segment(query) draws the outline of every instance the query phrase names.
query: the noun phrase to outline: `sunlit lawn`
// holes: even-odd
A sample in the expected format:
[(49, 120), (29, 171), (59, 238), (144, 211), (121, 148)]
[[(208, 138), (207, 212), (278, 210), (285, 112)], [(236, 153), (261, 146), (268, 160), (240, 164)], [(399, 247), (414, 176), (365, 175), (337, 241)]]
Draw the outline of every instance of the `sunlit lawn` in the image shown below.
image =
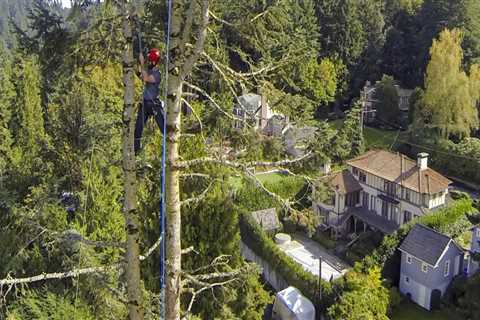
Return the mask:
[(399, 306), (398, 306), (391, 317), (392, 320), (462, 320), (459, 316), (452, 313), (447, 310), (443, 310), (435, 311), (430, 312), (411, 302), (404, 302)]

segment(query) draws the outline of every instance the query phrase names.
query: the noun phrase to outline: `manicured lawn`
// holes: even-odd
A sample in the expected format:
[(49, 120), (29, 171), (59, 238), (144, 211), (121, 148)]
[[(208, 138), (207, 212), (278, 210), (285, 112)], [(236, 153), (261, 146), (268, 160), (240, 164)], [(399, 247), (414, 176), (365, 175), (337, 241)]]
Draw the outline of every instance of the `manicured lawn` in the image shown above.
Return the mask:
[(422, 308), (411, 302), (405, 302), (398, 306), (391, 317), (392, 320), (461, 320), (461, 318), (447, 310), (442, 310), (430, 312), (425, 310)]
[[(406, 140), (402, 136), (406, 134), (401, 132), (400, 133), (397, 139), (398, 131), (392, 130), (384, 130), (376, 128), (368, 127), (364, 127), (364, 136), (365, 142), (367, 149), (371, 149), (375, 148), (380, 149), (389, 149), (392, 144), (398, 139)], [(341, 128), (343, 124), (343, 120), (339, 119), (338, 120), (330, 121), (329, 124), (337, 130)]]
[(383, 130), (375, 128), (364, 127), (364, 136), (365, 142), (367, 149), (377, 148), (384, 149), (389, 149), (395, 141), (402, 136), (401, 132), (399, 136), (397, 131)]

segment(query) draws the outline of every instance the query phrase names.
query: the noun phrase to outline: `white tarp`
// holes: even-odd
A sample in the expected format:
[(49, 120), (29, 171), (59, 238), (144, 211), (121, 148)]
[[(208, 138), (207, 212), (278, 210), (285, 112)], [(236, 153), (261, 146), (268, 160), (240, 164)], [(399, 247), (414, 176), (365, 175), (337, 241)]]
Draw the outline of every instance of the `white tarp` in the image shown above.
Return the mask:
[(291, 286), (277, 293), (273, 308), (273, 320), (315, 320), (315, 310), (314, 306), (310, 300), (303, 296), (299, 290)]

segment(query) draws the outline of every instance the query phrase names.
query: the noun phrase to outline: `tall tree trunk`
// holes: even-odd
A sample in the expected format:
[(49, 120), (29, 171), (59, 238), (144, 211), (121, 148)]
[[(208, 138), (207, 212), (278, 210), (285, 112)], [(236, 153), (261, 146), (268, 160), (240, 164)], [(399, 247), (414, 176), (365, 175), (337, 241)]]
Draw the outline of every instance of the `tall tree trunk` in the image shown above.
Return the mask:
[(181, 263), (181, 214), (179, 180), (179, 172), (175, 167), (179, 158), (179, 152), (178, 145), (180, 137), (181, 127), (181, 98), (182, 94), (181, 61), (182, 53), (178, 51), (180, 43), (180, 31), (182, 19), (180, 1), (174, 1), (172, 10), (170, 38), (171, 43), (169, 49), (170, 63), (168, 67), (167, 100), (167, 148), (166, 195), (166, 258), (167, 262), (166, 271), (166, 319), (171, 320), (176, 320), (180, 319)]
[(125, 256), (126, 264), (126, 270), (125, 274), (127, 283), (128, 306), (129, 316), (129, 320), (143, 320), (144, 314), (142, 298), (142, 291), (140, 285), (139, 236), (139, 223), (137, 207), (137, 198), (136, 169), (134, 147), (135, 108), (134, 103), (135, 99), (134, 80), (134, 63), (132, 43), (132, 30), (128, 5), (126, 0), (124, 0), (121, 7), (123, 20), (123, 33), (125, 40), (125, 45), (123, 61), (124, 101), (123, 122), (122, 149), (124, 180), (124, 201), (123, 210), (126, 224), (127, 240), (127, 244)]
[[(166, 273), (166, 320), (180, 320), (181, 268), (181, 209), (179, 179), (179, 170), (177, 165), (179, 161), (179, 142), (181, 134), (181, 101), (183, 90), (183, 81), (190, 73), (200, 54), (203, 50), (208, 22), (208, 16), (209, 0), (201, 0), (200, 5), (200, 12), (195, 32), (192, 27), (192, 14), (195, 14), (195, 6), (187, 1), (173, 1), (171, 23), (169, 57), (167, 89), (167, 147), (166, 198), (167, 211), (166, 220), (166, 256), (167, 260)], [(194, 32), (196, 36), (194, 48), (187, 53), (186, 44), (195, 38)]]

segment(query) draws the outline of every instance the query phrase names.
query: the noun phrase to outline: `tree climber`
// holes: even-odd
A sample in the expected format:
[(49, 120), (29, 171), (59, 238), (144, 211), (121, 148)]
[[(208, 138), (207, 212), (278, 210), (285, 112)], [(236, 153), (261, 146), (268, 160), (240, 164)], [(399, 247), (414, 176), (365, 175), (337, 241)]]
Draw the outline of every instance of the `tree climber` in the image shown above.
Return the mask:
[(142, 53), (139, 54), (140, 68), (139, 76), (144, 81), (143, 100), (139, 107), (135, 128), (134, 137), (135, 135), (134, 146), (135, 154), (138, 154), (141, 148), (141, 140), (144, 127), (149, 118), (153, 116), (160, 130), (163, 131), (164, 125), (164, 109), (163, 102), (158, 98), (160, 89), (160, 73), (158, 69), (158, 64), (160, 60), (160, 53), (158, 49), (151, 49), (149, 52), (147, 57), (148, 61), (148, 67), (144, 69), (144, 57)]

